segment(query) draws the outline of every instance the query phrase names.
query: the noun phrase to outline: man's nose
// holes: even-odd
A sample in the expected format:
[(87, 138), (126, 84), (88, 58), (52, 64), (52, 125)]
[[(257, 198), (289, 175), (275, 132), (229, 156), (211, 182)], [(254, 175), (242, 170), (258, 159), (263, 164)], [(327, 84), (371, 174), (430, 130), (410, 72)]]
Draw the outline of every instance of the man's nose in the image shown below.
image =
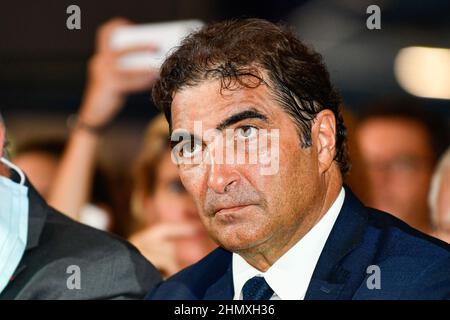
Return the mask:
[(212, 189), (215, 192), (220, 194), (225, 193), (239, 181), (240, 177), (234, 165), (226, 164), (222, 164), (212, 163), (210, 166), (208, 181), (208, 187)]

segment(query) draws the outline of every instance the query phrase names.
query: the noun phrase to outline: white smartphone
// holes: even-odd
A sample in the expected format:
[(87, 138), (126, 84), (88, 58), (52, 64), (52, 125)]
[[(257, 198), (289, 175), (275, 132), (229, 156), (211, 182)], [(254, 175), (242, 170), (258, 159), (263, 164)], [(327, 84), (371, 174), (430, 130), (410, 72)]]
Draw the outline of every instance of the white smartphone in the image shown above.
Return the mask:
[(192, 32), (201, 28), (205, 24), (198, 20), (184, 20), (172, 22), (155, 23), (127, 26), (121, 27), (114, 31), (111, 38), (111, 47), (114, 49), (123, 49), (128, 47), (150, 44), (155, 46), (159, 49), (154, 52), (139, 52), (127, 54), (119, 60), (120, 67), (126, 69), (136, 69), (159, 68), (171, 49), (179, 45), (182, 39)]

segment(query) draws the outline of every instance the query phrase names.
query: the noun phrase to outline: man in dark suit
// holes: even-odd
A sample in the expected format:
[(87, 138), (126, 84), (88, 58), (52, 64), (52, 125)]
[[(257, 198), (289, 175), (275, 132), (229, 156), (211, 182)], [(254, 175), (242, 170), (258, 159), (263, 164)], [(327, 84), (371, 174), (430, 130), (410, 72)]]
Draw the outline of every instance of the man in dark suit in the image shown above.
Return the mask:
[(346, 131), (340, 112), (340, 98), (330, 82), (328, 73), (320, 56), (302, 43), (287, 29), (259, 19), (246, 19), (210, 25), (191, 35), (168, 57), (161, 69), (161, 75), (153, 90), (154, 102), (164, 111), (171, 125), (174, 160), (178, 163), (182, 182), (195, 200), (205, 227), (221, 247), (196, 264), (182, 271), (166, 281), (148, 295), (148, 299), (230, 299), (241, 300), (364, 299), (441, 299), (450, 298), (450, 253), (448, 245), (418, 232), (386, 213), (367, 208), (361, 204), (343, 182), (348, 166), (345, 149)]
[[(1, 151), (2, 163), (0, 167), (0, 230), (4, 234), (0, 234), (0, 299), (140, 299), (161, 281), (158, 271), (130, 244), (110, 234), (80, 224), (49, 207), (26, 179), (22, 172), (8, 161)], [(4, 145), (4, 126), (0, 120), (0, 146)]]

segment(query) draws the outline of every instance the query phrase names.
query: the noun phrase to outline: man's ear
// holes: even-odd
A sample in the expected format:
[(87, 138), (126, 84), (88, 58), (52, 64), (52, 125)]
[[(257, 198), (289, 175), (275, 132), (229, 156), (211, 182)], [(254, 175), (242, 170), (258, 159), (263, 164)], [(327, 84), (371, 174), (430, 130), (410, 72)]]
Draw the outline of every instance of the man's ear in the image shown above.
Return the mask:
[(334, 115), (332, 111), (328, 109), (320, 111), (316, 116), (312, 129), (312, 133), (313, 145), (316, 149), (318, 157), (318, 161), (319, 173), (321, 174), (329, 169), (329, 168), (333, 162), (336, 152), (336, 120)]

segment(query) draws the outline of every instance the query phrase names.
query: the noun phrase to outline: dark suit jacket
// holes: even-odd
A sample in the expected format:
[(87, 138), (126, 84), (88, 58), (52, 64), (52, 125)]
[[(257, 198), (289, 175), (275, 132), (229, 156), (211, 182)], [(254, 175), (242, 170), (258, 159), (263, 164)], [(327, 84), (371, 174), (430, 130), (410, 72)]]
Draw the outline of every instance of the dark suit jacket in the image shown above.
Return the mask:
[[(29, 190), (29, 227), (26, 251), (10, 282), (0, 295), (0, 299), (140, 299), (161, 281), (160, 275), (152, 265), (131, 245), (115, 236), (78, 223), (49, 207), (31, 185), (27, 183)], [(67, 268), (73, 265), (79, 267), (81, 289), (73, 289), (74, 278), (68, 279), (78, 272)]]
[[(305, 299), (450, 299), (450, 247), (446, 243), (422, 234), (389, 214), (365, 207), (346, 187), (346, 195), (342, 209), (322, 252), (308, 288)], [(173, 276), (148, 295), (147, 299), (176, 299), (189, 300), (206, 299), (210, 300), (221, 299), (233, 299), (234, 293), (232, 278), (232, 254), (220, 247), (196, 264)], [(374, 283), (374, 271), (367, 267), (375, 265), (380, 268), (380, 289), (370, 289)]]

